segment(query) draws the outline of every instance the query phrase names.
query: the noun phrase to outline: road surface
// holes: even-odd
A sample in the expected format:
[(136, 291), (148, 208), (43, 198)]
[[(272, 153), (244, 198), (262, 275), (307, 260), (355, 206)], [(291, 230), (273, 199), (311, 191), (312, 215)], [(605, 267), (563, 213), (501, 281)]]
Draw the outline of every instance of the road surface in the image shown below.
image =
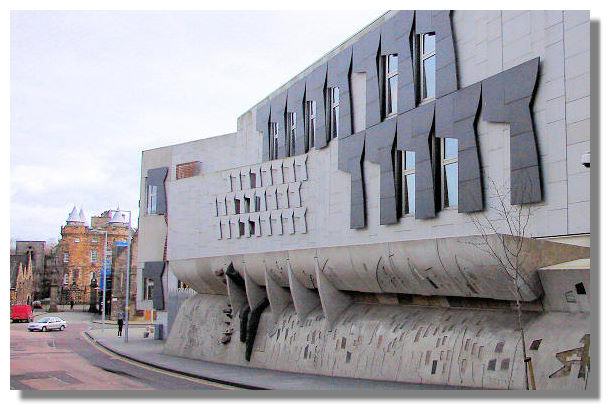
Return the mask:
[(153, 368), (125, 359), (95, 345), (82, 333), (91, 326), (92, 314), (77, 312), (64, 312), (55, 314), (69, 322), (66, 331), (44, 332), (27, 332), (27, 323), (11, 323), (10, 357), (11, 369), (10, 384), (12, 390), (221, 390), (236, 389), (229, 386), (189, 377)]

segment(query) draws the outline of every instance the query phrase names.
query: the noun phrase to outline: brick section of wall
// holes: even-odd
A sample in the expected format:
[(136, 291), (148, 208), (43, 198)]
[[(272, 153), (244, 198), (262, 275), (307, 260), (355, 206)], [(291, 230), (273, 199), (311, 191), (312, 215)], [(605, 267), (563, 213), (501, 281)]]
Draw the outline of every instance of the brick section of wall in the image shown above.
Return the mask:
[(198, 175), (200, 172), (200, 161), (192, 161), (192, 162), (177, 164), (176, 169), (176, 180), (192, 177)]

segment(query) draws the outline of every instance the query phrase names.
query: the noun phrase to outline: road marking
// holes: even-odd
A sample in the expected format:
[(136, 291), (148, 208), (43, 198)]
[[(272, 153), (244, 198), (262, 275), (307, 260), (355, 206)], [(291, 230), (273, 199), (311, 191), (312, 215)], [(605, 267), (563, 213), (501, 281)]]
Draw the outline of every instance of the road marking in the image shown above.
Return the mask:
[(97, 342), (86, 335), (85, 332), (80, 333), (84, 339), (97, 349), (116, 360), (120, 360), (124, 362), (143, 369), (162, 374), (180, 379), (213, 387), (220, 389), (233, 390), (240, 390), (240, 388), (220, 383), (180, 374), (143, 364), (115, 353), (101, 346)]

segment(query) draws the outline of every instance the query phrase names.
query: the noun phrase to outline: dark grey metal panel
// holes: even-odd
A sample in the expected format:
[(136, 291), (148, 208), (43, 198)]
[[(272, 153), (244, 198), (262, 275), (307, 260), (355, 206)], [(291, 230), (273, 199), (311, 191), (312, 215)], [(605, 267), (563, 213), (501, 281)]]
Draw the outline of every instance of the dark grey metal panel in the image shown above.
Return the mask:
[(415, 216), (418, 219), (425, 219), (435, 217), (435, 199), (433, 165), (430, 144), (430, 137), (433, 125), (435, 107), (435, 103), (431, 102), (420, 106), (399, 116), (397, 123), (397, 132), (398, 136), (397, 145), (397, 150), (404, 151), (411, 151), (415, 152), (416, 167), (416, 173)]
[(353, 47), (352, 67), (352, 71), (356, 73), (361, 72), (366, 73), (366, 112), (365, 116), (366, 124), (366, 129), (381, 122), (382, 117), (380, 85), (378, 74), (378, 60), (381, 36), (380, 29), (377, 28), (362, 36)]
[(306, 100), (315, 101), (316, 110), (314, 140), (314, 147), (318, 149), (326, 147), (328, 143), (327, 139), (326, 126), (325, 92), (327, 73), (327, 63), (324, 63), (312, 71), (306, 78)]
[(435, 32), (436, 40), (436, 99), (457, 90), (458, 86), (455, 51), (450, 10), (416, 10), (416, 33), (421, 34)]
[(436, 100), (436, 121), (435, 136), (442, 138), (446, 137), (457, 139), (459, 148), (458, 157), (458, 174), (459, 190), (458, 195), (459, 199), (458, 212), (467, 212), (483, 211), (483, 197), (481, 171), (475, 127), (481, 95), (481, 84), (477, 83)]
[(165, 182), (168, 172), (168, 167), (159, 167), (161, 168), (149, 169), (147, 172), (147, 186), (157, 186), (156, 214), (166, 214), (167, 210), (166, 194), (165, 187)]
[(370, 161), (380, 166), (380, 224), (393, 224), (398, 222), (399, 216), (397, 189), (395, 179), (394, 157), (395, 151), (396, 125), (397, 119), (391, 118), (366, 130), (365, 145), (365, 158)]
[(365, 130), (339, 140), (338, 155), (338, 169), (351, 174), (351, 210), (350, 227), (353, 229), (365, 228), (365, 209), (364, 186), (362, 169), (364, 156)]
[(534, 203), (542, 201), (542, 194), (538, 153), (533, 125), (531, 107), (538, 74), (539, 58), (536, 58), (495, 75), (482, 81), (482, 92), (483, 102), (482, 109), (483, 119), (492, 122), (502, 122), (510, 124), (510, 157), (511, 179), (511, 204), (521, 204)]
[(270, 121), (273, 123), (278, 123), (278, 158), (283, 158), (288, 156), (288, 148), (286, 140), (286, 125), (285, 120), (286, 116), (287, 90), (283, 91), (271, 99), (271, 110)]
[(291, 156), (303, 154), (308, 151), (307, 141), (307, 137), (304, 126), (305, 118), (304, 110), (305, 110), (304, 100), (305, 96), (306, 82), (304, 78), (291, 85), (288, 91), (287, 104), (287, 113), (293, 112), (296, 113), (296, 145), (294, 154), (290, 154)]
[(153, 261), (151, 262), (145, 262), (142, 274), (143, 278), (149, 278), (154, 282), (152, 294), (153, 294), (153, 308), (157, 310), (165, 310), (164, 291), (162, 276), (165, 268), (165, 261)]
[(381, 46), (381, 55), (398, 54), (398, 71), (399, 75), (398, 94), (398, 113), (402, 113), (416, 107), (416, 94), (414, 76), (415, 72), (413, 55), (411, 47), (411, 37), (414, 21), (414, 11), (403, 10), (397, 12), (392, 18), (384, 22), (382, 27)]
[(352, 120), (349, 76), (352, 57), (352, 47), (348, 47), (331, 58), (328, 63), (327, 76), (327, 88), (338, 87), (340, 96), (339, 115), (339, 124), (338, 139), (347, 137), (352, 134)]
[(265, 161), (270, 160), (269, 143), (269, 129), (271, 106), (270, 101), (267, 99), (258, 106), (256, 112), (256, 130), (263, 134), (262, 155), (263, 153), (262, 160)]

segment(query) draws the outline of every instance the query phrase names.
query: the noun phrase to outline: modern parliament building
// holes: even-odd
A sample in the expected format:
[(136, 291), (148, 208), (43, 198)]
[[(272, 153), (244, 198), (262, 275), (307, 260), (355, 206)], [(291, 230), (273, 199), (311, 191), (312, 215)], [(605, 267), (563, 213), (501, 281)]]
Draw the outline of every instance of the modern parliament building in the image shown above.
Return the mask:
[[(477, 388), (516, 389), (587, 389), (590, 383), (590, 19), (587, 11), (390, 11), (380, 17), (272, 93), (239, 118), (237, 132), (142, 152), (137, 308), (158, 310), (157, 320), (165, 325), (165, 353), (213, 362), (312, 374)], [(180, 282), (197, 291), (177, 308), (172, 292)]]

